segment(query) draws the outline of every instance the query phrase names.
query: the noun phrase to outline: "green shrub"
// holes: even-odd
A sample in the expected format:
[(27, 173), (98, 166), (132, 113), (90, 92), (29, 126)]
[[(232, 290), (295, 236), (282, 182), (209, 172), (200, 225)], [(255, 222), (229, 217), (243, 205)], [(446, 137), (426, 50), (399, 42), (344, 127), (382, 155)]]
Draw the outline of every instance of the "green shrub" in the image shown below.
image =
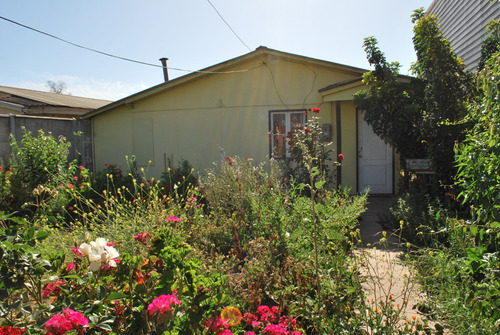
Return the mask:
[(12, 192), (10, 179), (11, 173), (10, 167), (0, 164), (0, 211), (8, 211), (11, 207), (13, 199), (14, 200)]
[(198, 185), (198, 178), (194, 172), (194, 169), (191, 165), (187, 160), (181, 160), (178, 164), (178, 166), (174, 168), (173, 164), (171, 159), (168, 159), (168, 166), (167, 171), (162, 173), (160, 180), (164, 190), (164, 194), (175, 195), (181, 195), (185, 197), (190, 190)]
[(432, 246), (448, 243), (448, 232), (447, 228), (448, 212), (439, 199), (433, 197), (425, 193), (414, 192), (410, 193), (405, 193), (401, 195), (390, 209), (392, 217), (392, 227), (399, 227), (398, 235), (402, 238), (402, 242), (407, 242), (419, 247)]
[(70, 185), (77, 170), (76, 162), (68, 162), (68, 157), (70, 144), (64, 137), (54, 138), (51, 133), (46, 134), (40, 129), (36, 138), (29, 132), (24, 129), (23, 139), (19, 143), (11, 136), (11, 148), (12, 152), (11, 159), (10, 187), (12, 199), (9, 210), (14, 211), (20, 211), (24, 214), (32, 215), (39, 207), (51, 215), (56, 215), (68, 200), (65, 195), (56, 189), (62, 186)]

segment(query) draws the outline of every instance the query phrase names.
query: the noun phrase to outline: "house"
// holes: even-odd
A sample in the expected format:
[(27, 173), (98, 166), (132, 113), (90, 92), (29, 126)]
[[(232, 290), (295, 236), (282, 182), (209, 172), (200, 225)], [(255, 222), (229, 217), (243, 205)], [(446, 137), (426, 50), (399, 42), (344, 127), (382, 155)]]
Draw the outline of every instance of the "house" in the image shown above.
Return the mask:
[(305, 122), (304, 111), (312, 107), (320, 107), (322, 128), (331, 134), (331, 139), (334, 143), (335, 155), (342, 153), (345, 157), (337, 177), (340, 184), (350, 187), (352, 192), (362, 191), (369, 185), (372, 193), (394, 193), (395, 171), (399, 170), (392, 148), (379, 139), (364, 121), (361, 111), (357, 111), (353, 103), (352, 95), (364, 86), (360, 78), (367, 70), (274, 50), (266, 47), (259, 47), (255, 51), (150, 88), (87, 113), (82, 118), (92, 120), (92, 137), (94, 148), (94, 162), (98, 168), (106, 162), (124, 165), (126, 156), (135, 155), (139, 166), (148, 167), (148, 176), (158, 178), (167, 168), (167, 159), (173, 158), (174, 163), (183, 159), (189, 161), (197, 171), (205, 171), (226, 156), (238, 156), (259, 162), (271, 159), (285, 159), (288, 154), (283, 148), (287, 132), (295, 126), (300, 126)]
[(41, 129), (46, 133), (50, 133), (54, 136), (64, 136), (71, 144), (69, 160), (78, 159), (81, 164), (88, 166), (92, 165), (92, 149), (90, 125), (90, 121), (79, 119), (82, 115), (110, 103), (112, 101), (94, 99), (12, 87), (0, 86), (0, 163), (8, 161), (11, 154), (10, 140), (12, 135), (19, 142), (23, 135), (23, 128), (35, 135)]
[(82, 115), (110, 103), (111, 101), (87, 98), (63, 94), (4, 86), (0, 86), (0, 114), (10, 114), (53, 117), (72, 118), (78, 118)]
[(476, 70), (481, 56), (481, 45), (486, 37), (485, 30), (490, 21), (494, 19), (500, 19), (500, 2), (496, 0), (495, 1), (485, 0), (463, 1), (434, 0), (428, 8), (427, 13), (437, 16), (440, 28), (445, 38), (451, 43), (455, 53), (463, 60), (468, 70)]

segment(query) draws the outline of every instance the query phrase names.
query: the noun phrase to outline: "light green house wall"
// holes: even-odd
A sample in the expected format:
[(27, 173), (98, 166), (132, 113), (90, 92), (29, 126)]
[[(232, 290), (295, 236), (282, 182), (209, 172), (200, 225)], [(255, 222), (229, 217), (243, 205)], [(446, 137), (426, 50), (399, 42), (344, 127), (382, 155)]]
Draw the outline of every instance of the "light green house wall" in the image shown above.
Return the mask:
[[(135, 155), (140, 166), (149, 167), (148, 176), (158, 178), (166, 168), (166, 159), (172, 158), (175, 166), (180, 159), (188, 160), (197, 171), (205, 171), (226, 156), (238, 156), (260, 162), (268, 160), (270, 152), (269, 125), (269, 110), (284, 110), (305, 109), (317, 106), (321, 108), (321, 123), (331, 124), (334, 149), (340, 149), (345, 158), (341, 172), (341, 183), (356, 192), (356, 111), (350, 94), (333, 99), (334, 95), (318, 92), (326, 86), (360, 77), (365, 70), (280, 52), (265, 48), (260, 48), (249, 54), (208, 68), (205, 72), (225, 72), (221, 73), (194, 73), (157, 86), (106, 106), (86, 116), (93, 120), (93, 133), (95, 168), (101, 170), (104, 163), (114, 163), (124, 168), (126, 164), (125, 156)], [(340, 128), (336, 123), (340, 118)]]

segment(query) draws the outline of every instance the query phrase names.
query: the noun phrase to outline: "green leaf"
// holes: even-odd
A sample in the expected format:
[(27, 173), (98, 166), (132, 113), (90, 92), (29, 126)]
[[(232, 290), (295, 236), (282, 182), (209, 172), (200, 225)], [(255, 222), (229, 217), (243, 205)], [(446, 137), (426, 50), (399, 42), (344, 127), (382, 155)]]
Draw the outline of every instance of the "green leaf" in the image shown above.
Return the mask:
[(478, 227), (476, 225), (472, 225), (471, 227), (470, 225), (470, 231), (473, 236), (476, 236), (478, 232)]
[(97, 323), (99, 320), (97, 316), (95, 315), (91, 315), (87, 317), (89, 318), (89, 319), (93, 324), (97, 324)]
[(35, 228), (34, 227), (30, 227), (26, 232), (25, 238), (28, 240), (31, 240), (33, 237), (35, 232)]
[(0, 245), (5, 249), (11, 249), (13, 248), (13, 244), (9, 241), (6, 240), (2, 241)]
[(118, 300), (122, 299), (127, 298), (127, 295), (125, 293), (121, 292), (112, 292), (112, 293), (108, 295), (107, 299), (110, 300)]
[(492, 228), (498, 228), (496, 229), (500, 228), (500, 222), (495, 222), (497, 221), (493, 222), (490, 224), (491, 229)]
[(38, 240), (42, 240), (48, 237), (49, 235), (49, 233), (48, 232), (43, 230), (39, 230), (36, 235), (36, 239)]
[(79, 276), (75, 274), (70, 274), (65, 276), (62, 278), (67, 279), (75, 279), (79, 281), (83, 280)]
[(315, 183), (316, 190), (317, 189), (322, 189), (324, 185), (327, 182), (325, 181), (319, 181)]
[(106, 289), (103, 285), (99, 285), (96, 290), (97, 296), (100, 300), (104, 299), (106, 293)]
[[(112, 330), (111, 326), (109, 324), (102, 322), (96, 325), (98, 326), (98, 327), (104, 330), (111, 332)], [(108, 320), (107, 322), (109, 322)], [(112, 320), (111, 321), (112, 323)]]

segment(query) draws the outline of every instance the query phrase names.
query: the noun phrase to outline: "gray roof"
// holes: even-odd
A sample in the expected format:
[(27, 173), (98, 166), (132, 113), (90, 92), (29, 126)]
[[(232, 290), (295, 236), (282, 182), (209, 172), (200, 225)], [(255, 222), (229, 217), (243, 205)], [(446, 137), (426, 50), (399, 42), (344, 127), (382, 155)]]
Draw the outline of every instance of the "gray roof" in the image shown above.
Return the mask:
[(105, 106), (113, 101), (88, 98), (62, 94), (26, 89), (3, 86), (0, 86), (0, 101), (22, 105), (26, 107), (41, 105), (46, 105), (62, 107), (80, 108), (87, 109), (96, 109)]

